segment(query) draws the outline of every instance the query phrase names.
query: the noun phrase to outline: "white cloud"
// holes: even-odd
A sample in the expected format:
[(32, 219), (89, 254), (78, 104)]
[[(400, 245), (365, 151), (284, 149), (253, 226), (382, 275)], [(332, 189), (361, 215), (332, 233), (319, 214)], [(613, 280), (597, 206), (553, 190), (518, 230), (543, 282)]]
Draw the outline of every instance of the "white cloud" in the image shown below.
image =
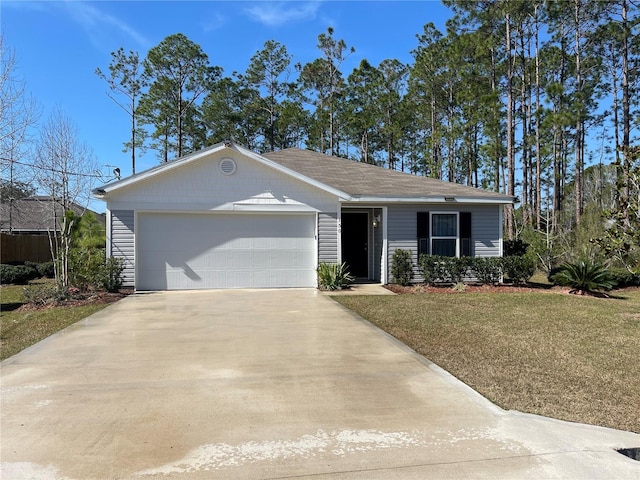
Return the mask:
[(201, 27), (205, 32), (209, 32), (217, 30), (224, 26), (227, 22), (227, 18), (218, 12), (214, 12), (205, 17), (201, 22)]
[(320, 5), (320, 1), (302, 2), (287, 2), (281, 1), (279, 2), (262, 2), (245, 9), (245, 11), (251, 19), (258, 22), (271, 27), (278, 27), (287, 23), (311, 20), (315, 18)]
[(82, 27), (89, 37), (92, 43), (101, 49), (105, 39), (112, 37), (114, 33), (118, 36), (123, 35), (132, 40), (140, 47), (145, 49), (149, 48), (151, 44), (148, 39), (125, 22), (112, 15), (104, 12), (86, 2), (67, 0), (64, 4), (74, 21)]

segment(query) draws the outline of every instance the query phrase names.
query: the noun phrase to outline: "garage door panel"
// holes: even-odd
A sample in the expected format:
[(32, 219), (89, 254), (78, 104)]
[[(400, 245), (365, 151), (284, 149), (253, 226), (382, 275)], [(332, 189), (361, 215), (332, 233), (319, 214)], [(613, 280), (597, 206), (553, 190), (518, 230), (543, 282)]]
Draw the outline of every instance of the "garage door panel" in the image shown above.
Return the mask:
[(278, 287), (315, 287), (315, 215), (255, 215), (139, 214), (138, 224), (137, 288), (143, 290), (172, 289)]

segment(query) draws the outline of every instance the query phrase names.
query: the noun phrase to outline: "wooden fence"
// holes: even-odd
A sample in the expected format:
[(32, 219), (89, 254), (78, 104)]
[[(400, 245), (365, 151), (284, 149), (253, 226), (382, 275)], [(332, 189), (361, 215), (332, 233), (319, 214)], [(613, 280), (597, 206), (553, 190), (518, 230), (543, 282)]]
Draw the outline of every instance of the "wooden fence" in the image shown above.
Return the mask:
[(2, 233), (0, 235), (0, 263), (19, 262), (29, 261), (38, 263), (51, 261), (51, 255), (48, 235), (13, 235)]

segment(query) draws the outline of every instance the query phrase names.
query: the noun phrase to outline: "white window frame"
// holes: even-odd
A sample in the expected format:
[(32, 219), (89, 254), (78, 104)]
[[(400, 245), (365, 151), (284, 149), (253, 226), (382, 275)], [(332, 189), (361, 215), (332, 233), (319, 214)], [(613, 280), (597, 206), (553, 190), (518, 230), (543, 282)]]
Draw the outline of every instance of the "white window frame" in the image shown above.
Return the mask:
[[(460, 257), (460, 216), (458, 211), (435, 211), (433, 212), (429, 212), (429, 251), (433, 256), (433, 240), (455, 240), (455, 257), (458, 258)], [(455, 215), (456, 219), (456, 236), (438, 236), (434, 235), (434, 231), (433, 218), (434, 215)]]

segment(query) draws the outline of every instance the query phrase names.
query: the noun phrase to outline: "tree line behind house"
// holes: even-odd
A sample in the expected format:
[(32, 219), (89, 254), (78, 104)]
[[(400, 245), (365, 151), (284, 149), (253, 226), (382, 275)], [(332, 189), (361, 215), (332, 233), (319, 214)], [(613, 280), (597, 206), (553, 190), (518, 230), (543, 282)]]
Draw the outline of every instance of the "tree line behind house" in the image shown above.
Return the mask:
[[(534, 247), (541, 266), (548, 269), (562, 260), (587, 259), (614, 262), (629, 270), (640, 269), (640, 213), (639, 204), (640, 152), (637, 146), (639, 58), (638, 5), (628, 0), (593, 2), (587, 0), (476, 2), (444, 0), (453, 13), (443, 32), (428, 22), (418, 34), (409, 64), (388, 58), (375, 65), (364, 59), (349, 73), (344, 63), (356, 50), (330, 28), (318, 36), (318, 58), (306, 63), (296, 62), (285, 45), (271, 39), (249, 59), (246, 71), (226, 73), (201, 47), (181, 33), (168, 36), (144, 56), (123, 47), (112, 53), (108, 69), (95, 71), (110, 85), (110, 95), (126, 113), (131, 133), (124, 146), (131, 154), (131, 174), (142, 151), (152, 149), (162, 163), (230, 138), (258, 152), (301, 147), (411, 173), (505, 193), (519, 198), (515, 208), (505, 208), (505, 239), (523, 238)], [(94, 171), (74, 164), (73, 160), (92, 158), (76, 140), (73, 127), (61, 111), (53, 114), (33, 161), (40, 187), (62, 190), (61, 198), (73, 197), (84, 172)], [(53, 139), (64, 137), (47, 133), (65, 133), (76, 154), (58, 166)], [(24, 180), (12, 172), (20, 163), (3, 160), (3, 179), (12, 184)], [(11, 135), (12, 146), (3, 140), (3, 158), (14, 159), (20, 135)], [(2, 111), (3, 120), (21, 118)]]

